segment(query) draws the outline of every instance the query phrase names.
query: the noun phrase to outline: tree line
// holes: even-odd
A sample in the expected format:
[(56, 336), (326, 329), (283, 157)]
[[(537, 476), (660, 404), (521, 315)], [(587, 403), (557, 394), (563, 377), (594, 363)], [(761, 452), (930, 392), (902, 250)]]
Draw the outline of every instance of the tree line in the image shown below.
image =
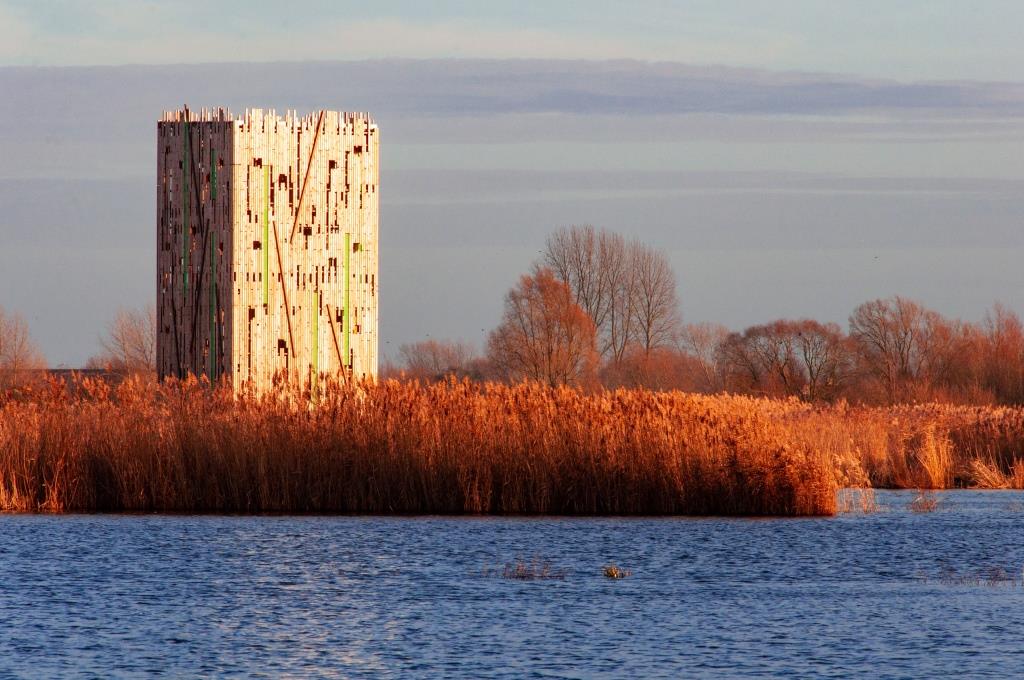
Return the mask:
[[(726, 392), (775, 397), (794, 397), (811, 402), (848, 402), (876, 404), (933, 401), (986, 404), (1024, 404), (1024, 326), (1016, 312), (997, 303), (976, 323), (947, 318), (915, 301), (899, 296), (865, 302), (852, 310), (846, 327), (809, 319), (781, 319), (735, 331), (710, 323), (683, 323), (675, 275), (665, 255), (646, 244), (588, 224), (560, 228), (550, 235), (540, 257), (506, 294), (501, 322), (488, 336), (482, 354), (466, 342), (431, 340), (401, 345), (397, 363), (382, 366), (383, 376), (429, 382), (454, 377), (511, 382), (527, 380), (589, 389), (626, 387), (711, 393)], [(143, 311), (119, 310), (100, 341), (101, 352), (88, 360), (86, 367), (116, 374), (155, 375), (156, 322), (152, 306)], [(38, 379), (47, 365), (23, 318), (0, 309), (0, 391)]]
[[(150, 306), (144, 310), (121, 309), (116, 314), (99, 340), (100, 351), (89, 358), (83, 368), (118, 376), (135, 375), (155, 377), (156, 363), (156, 321), (154, 308)], [(0, 393), (41, 383), (47, 371), (47, 359), (29, 333), (28, 324), (21, 315), (7, 312), (0, 306)]]
[(901, 296), (864, 302), (850, 313), (847, 328), (810, 319), (780, 319), (734, 332), (718, 324), (682, 322), (674, 272), (663, 253), (647, 245), (588, 224), (560, 228), (547, 239), (542, 256), (506, 295), (501, 323), (489, 334), (483, 354), (478, 356), (467, 343), (430, 340), (401, 346), (398, 365), (384, 367), (387, 375), (430, 381), (452, 376), (513, 382), (525, 379), (588, 389), (625, 387), (702, 392), (728, 392), (777, 397), (794, 397), (812, 402), (900, 403), (918, 401), (1015, 404), (1024, 403), (1024, 326), (1015, 312), (997, 303), (978, 324), (949, 318)]

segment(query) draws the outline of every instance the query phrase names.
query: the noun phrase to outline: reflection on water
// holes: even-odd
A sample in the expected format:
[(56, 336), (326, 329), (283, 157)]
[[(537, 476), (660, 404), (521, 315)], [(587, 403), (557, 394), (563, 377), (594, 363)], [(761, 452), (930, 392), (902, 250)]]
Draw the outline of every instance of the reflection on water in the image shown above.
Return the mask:
[[(740, 674), (897, 677), (957, 674), (1004, 677), (1024, 674), (1024, 589), (1016, 577), (998, 583), (971, 576), (998, 573), (1019, 576), (1024, 565), (1024, 494), (1012, 492), (946, 492), (933, 513), (911, 512), (912, 492), (878, 493), (880, 512), (825, 519), (571, 519), (314, 517), (0, 516), (0, 675), (51, 676), (116, 674), (354, 676), (735, 676)], [(543, 560), (566, 572), (565, 579), (505, 580), (495, 568), (518, 558)], [(612, 562), (633, 572), (628, 579), (605, 579), (601, 569)]]

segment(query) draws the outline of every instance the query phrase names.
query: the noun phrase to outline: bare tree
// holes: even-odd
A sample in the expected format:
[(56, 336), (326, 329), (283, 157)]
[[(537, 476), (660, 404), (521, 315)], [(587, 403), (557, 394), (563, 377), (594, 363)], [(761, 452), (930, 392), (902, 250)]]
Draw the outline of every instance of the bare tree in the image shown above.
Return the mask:
[(728, 383), (731, 389), (775, 396), (788, 395), (792, 396), (801, 394), (805, 382), (796, 355), (794, 338), (784, 327), (785, 322), (779, 321), (774, 323), (749, 327), (742, 333), (731, 333), (722, 344), (720, 361), (725, 365)]
[(856, 345), (860, 361), (866, 373), (880, 384), (888, 401), (894, 402), (906, 399), (915, 392), (919, 393), (929, 386), (925, 384), (937, 371), (937, 358), (943, 342), (936, 334), (941, 322), (939, 315), (916, 302), (897, 296), (887, 300), (874, 300), (858, 306), (850, 317), (850, 336)]
[(778, 321), (770, 324), (751, 327), (744, 332), (743, 337), (755, 361), (761, 366), (762, 372), (763, 386), (768, 393), (795, 396), (802, 393), (804, 385), (804, 379), (795, 352), (795, 338), (784, 327), (784, 322)]
[(606, 232), (597, 232), (592, 225), (586, 224), (560, 228), (548, 237), (542, 262), (561, 280), (569, 286), (575, 301), (592, 319), (597, 327), (601, 327), (610, 297), (610, 292), (603, 260), (606, 254), (602, 246), (610, 235)]
[(0, 389), (7, 389), (20, 386), (35, 380), (38, 376), (38, 372), (46, 368), (45, 358), (30, 337), (27, 324), (20, 315), (6, 313), (0, 307)]
[(743, 333), (731, 332), (719, 343), (717, 362), (720, 368), (724, 386), (728, 391), (743, 392), (764, 393), (766, 380), (764, 376), (765, 370), (752, 351)]
[(637, 275), (632, 261), (631, 250), (620, 237), (615, 240), (609, 239), (609, 247), (603, 265), (607, 269), (611, 294), (601, 331), (602, 343), (602, 356), (608, 361), (615, 363), (622, 361), (634, 342), (636, 334), (634, 310), (637, 285)]
[(592, 225), (576, 225), (559, 229), (548, 238), (542, 262), (553, 271), (556, 277), (568, 285), (575, 301), (593, 320), (598, 336), (598, 347), (602, 358), (613, 363), (621, 361), (636, 343), (646, 353), (656, 348), (670, 346), (678, 325), (678, 303), (673, 272), (663, 254), (636, 241), (627, 243), (622, 236), (606, 230), (596, 230)]
[(679, 307), (674, 273), (664, 254), (648, 246), (635, 242), (630, 245), (630, 258), (635, 278), (632, 312), (636, 341), (642, 350), (647, 353), (656, 348), (666, 347), (672, 344), (679, 329)]
[(684, 325), (676, 340), (678, 349), (690, 355), (698, 362), (702, 383), (700, 391), (709, 392), (716, 392), (722, 390), (724, 386), (720, 364), (720, 347), (729, 334), (729, 330), (720, 324), (704, 323)]
[(979, 359), (975, 348), (980, 333), (974, 325), (958, 320), (946, 318), (934, 311), (925, 310), (925, 331), (922, 341), (921, 371), (917, 376), (919, 396), (930, 397), (929, 391), (939, 387), (950, 395), (957, 394), (957, 399), (971, 390), (970, 386), (980, 372)]
[(450, 341), (430, 340), (401, 345), (399, 351), (404, 367), (406, 377), (428, 382), (442, 380), (449, 376), (461, 377), (472, 376), (475, 353), (469, 343)]
[(725, 365), (725, 372), (732, 389), (778, 396), (796, 396), (812, 401), (833, 399), (839, 396), (849, 375), (850, 357), (846, 340), (838, 326), (805, 319), (797, 321), (781, 320), (748, 328), (742, 334), (732, 333), (721, 343), (720, 359)]
[(101, 340), (102, 354), (90, 359), (89, 365), (93, 367), (103, 367), (120, 373), (131, 374), (156, 373), (156, 316), (154, 306), (149, 306), (143, 311), (122, 309), (118, 311), (110, 325), (107, 334)]
[(804, 377), (804, 397), (810, 401), (831, 400), (840, 396), (852, 374), (852, 355), (849, 342), (838, 325), (833, 323), (824, 324), (813, 320), (807, 319), (790, 323), (788, 332), (794, 335), (794, 350)]
[(1000, 304), (996, 304), (986, 316), (981, 329), (983, 340), (983, 381), (986, 388), (1002, 403), (1024, 403), (1024, 325), (1017, 314)]
[(596, 372), (597, 359), (594, 324), (589, 316), (574, 300), (568, 285), (558, 279), (550, 268), (536, 267), (531, 275), (524, 275), (506, 297), (504, 314), (500, 324), (490, 335), (488, 341), (488, 359), (499, 374), (509, 380), (537, 380), (553, 385), (567, 384), (584, 385), (591, 382)]
[(592, 225), (574, 225), (556, 230), (547, 240), (542, 261), (558, 278), (569, 286), (575, 302), (592, 318), (598, 334), (598, 346), (602, 357), (620, 355), (624, 351), (631, 321), (628, 311), (630, 302), (629, 270), (625, 240), (620, 235), (604, 230), (597, 231)]

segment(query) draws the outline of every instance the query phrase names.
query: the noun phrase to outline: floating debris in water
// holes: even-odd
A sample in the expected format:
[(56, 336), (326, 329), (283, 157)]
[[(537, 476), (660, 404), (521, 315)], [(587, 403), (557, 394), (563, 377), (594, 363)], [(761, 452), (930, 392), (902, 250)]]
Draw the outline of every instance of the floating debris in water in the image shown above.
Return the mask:
[(553, 566), (551, 562), (535, 557), (528, 562), (520, 558), (511, 563), (506, 563), (500, 571), (486, 567), (482, 571), (482, 576), (499, 576), (504, 579), (529, 581), (536, 580), (565, 580), (568, 570)]
[(999, 566), (995, 566), (968, 572), (961, 573), (950, 567), (946, 567), (939, 573), (938, 577), (933, 579), (925, 575), (920, 576), (925, 583), (936, 582), (942, 585), (953, 586), (1001, 586), (1024, 587), (1024, 570), (1018, 571), (1011, 571)]
[(623, 579), (632, 575), (630, 570), (623, 569), (614, 564), (610, 564), (603, 567), (603, 575), (608, 578), (613, 579)]

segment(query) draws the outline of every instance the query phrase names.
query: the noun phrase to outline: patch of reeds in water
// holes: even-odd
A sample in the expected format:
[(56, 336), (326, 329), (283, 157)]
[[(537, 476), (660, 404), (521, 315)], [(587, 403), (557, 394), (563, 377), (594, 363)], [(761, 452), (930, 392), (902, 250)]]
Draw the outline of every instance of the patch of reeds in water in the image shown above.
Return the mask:
[(920, 490), (916, 496), (909, 502), (907, 507), (911, 512), (920, 514), (934, 512), (939, 506), (939, 501), (932, 492), (925, 490)]
[(872, 514), (880, 511), (880, 507), (877, 502), (874, 489), (861, 487), (863, 488), (840, 488), (837, 494), (837, 512), (846, 513)]

